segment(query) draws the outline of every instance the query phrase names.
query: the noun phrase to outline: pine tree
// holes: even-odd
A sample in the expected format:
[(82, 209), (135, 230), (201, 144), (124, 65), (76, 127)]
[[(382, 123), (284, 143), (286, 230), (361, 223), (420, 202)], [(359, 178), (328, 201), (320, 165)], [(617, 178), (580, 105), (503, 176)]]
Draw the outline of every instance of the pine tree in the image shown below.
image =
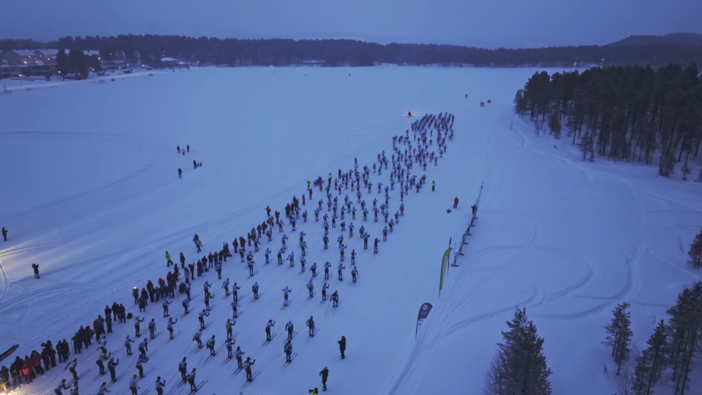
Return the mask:
[(507, 322), (509, 332), (502, 332), (503, 342), (498, 344), (499, 348), (496, 360), (494, 361), (486, 378), (486, 384), (485, 393), (495, 395), (511, 395), (515, 394), (528, 395), (551, 395), (551, 388), (548, 378), (552, 372), (548, 367), (543, 352), (544, 339), (537, 335), (537, 329), (533, 322), (527, 320), (526, 309), (518, 309), (511, 322)]
[(617, 375), (619, 375), (621, 369), (622, 363), (628, 359), (630, 351), (630, 344), (633, 333), (630, 328), (631, 324), (630, 317), (630, 312), (626, 310), (630, 307), (630, 303), (623, 303), (618, 305), (613, 311), (613, 317), (611, 323), (605, 326), (607, 335), (603, 344), (612, 348), (612, 355), (618, 366)]
[(634, 371), (634, 379), (631, 388), (632, 395), (651, 395), (650, 389), (651, 385), (650, 381), (652, 367), (651, 366), (651, 361), (646, 353), (636, 356), (636, 365)]
[(669, 362), (673, 369), (673, 380), (675, 384), (675, 395), (684, 395), (689, 386), (689, 373), (692, 368), (692, 363), (702, 344), (701, 340), (702, 324), (702, 282), (698, 282), (691, 288), (686, 288), (678, 297), (677, 304), (666, 311), (670, 315), (669, 324), (671, 333), (670, 356)]
[(660, 163), (659, 168), (659, 175), (666, 177), (674, 174), (675, 162), (675, 156), (673, 152), (669, 150), (665, 150), (661, 155)]
[(648, 346), (641, 354), (636, 357), (635, 377), (632, 386), (632, 391), (634, 395), (651, 395), (653, 392), (652, 388), (660, 379), (667, 363), (669, 348), (667, 339), (669, 330), (662, 319), (647, 342)]
[(661, 320), (655, 329), (653, 333), (647, 342), (648, 348), (643, 352), (647, 354), (651, 361), (651, 367), (649, 385), (647, 393), (651, 393), (651, 387), (657, 383), (660, 379), (663, 371), (666, 367), (669, 354), (668, 336), (670, 328)]
[(702, 231), (697, 234), (693, 242), (690, 247), (688, 254), (690, 259), (689, 263), (693, 265), (694, 268), (698, 268), (702, 267)]

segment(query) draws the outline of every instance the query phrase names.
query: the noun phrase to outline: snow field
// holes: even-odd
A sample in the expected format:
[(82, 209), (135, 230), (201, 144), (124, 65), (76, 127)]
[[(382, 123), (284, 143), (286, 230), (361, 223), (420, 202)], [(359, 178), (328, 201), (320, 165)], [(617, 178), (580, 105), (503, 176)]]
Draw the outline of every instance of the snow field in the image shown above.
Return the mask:
[[(69, 338), (116, 299), (134, 313), (130, 289), (166, 276), (164, 250), (197, 260), (191, 234), (199, 233), (206, 252), (217, 250), (265, 219), (265, 205), (279, 211), (295, 195), (300, 199), (307, 180), (350, 169), (356, 156), (360, 166), (371, 165), (380, 151), (391, 153), (391, 137), (405, 132), (411, 121), (427, 113), (451, 112), (456, 116), (455, 138), (438, 167), (427, 165), (427, 182), (436, 181), (437, 191), (410, 192), (405, 201), (406, 213), (375, 257), (357, 237), (348, 241), (346, 282), (336, 282), (338, 230), (330, 229), (330, 250), (322, 251), (322, 223), (314, 223), (313, 204), (324, 196), (317, 189), (306, 207), (310, 221), (291, 232), (286, 220), (289, 250), (296, 246), (300, 230), (307, 232), (308, 264), (332, 262), (331, 291), (339, 290), (341, 304), (336, 311), (318, 302), (322, 277), (315, 278), (315, 300), (306, 301), (308, 275), (285, 265), (263, 265), (266, 246), (276, 253), (282, 236), (274, 229), (272, 243), (263, 242), (255, 258), (258, 273), (252, 280), (236, 255), (223, 265), (223, 277), (242, 286), (237, 342), (262, 372), (243, 394), (297, 394), (322, 385), (317, 372), (329, 367), (329, 394), (478, 393), (497, 342), (516, 306), (524, 306), (544, 338), (554, 393), (585, 394), (612, 392), (615, 383), (602, 374), (601, 361), (611, 365), (608, 351), (599, 344), (611, 310), (617, 302), (630, 301), (636, 342), (643, 343), (682, 287), (700, 276), (686, 265), (679, 244), (686, 250), (702, 219), (700, 185), (657, 178), (655, 168), (602, 161), (585, 164), (567, 142), (535, 137), (530, 126), (513, 115), (511, 98), (535, 70), (454, 69), (381, 67), (345, 69), (271, 68), (203, 69), (104, 83), (65, 83), (54, 89), (19, 90), (0, 97), (6, 116), (0, 126), (0, 156), (6, 159), (5, 171), (0, 174), (0, 224), (10, 229), (10, 241), (0, 246), (0, 350), (19, 342), (22, 357), (47, 339)], [(144, 368), (157, 367), (140, 386), (151, 389), (157, 374), (168, 381), (166, 393), (187, 393), (181, 388), (173, 388), (178, 361), (186, 355), (206, 393), (239, 393), (245, 375), (232, 375), (235, 361), (223, 366), (226, 349), (207, 362), (204, 349), (189, 356), (198, 319), (192, 314), (178, 322), (175, 340), (168, 342), (166, 331), (149, 348), (156, 352)], [(450, 237), (463, 233), (481, 182), (486, 181), (477, 222), (457, 268), (451, 267), (440, 298), (438, 292), (440, 260)], [(201, 284), (208, 279), (217, 294), (203, 341), (216, 334), (218, 349), (225, 338), (224, 322), (231, 314), (230, 299), (222, 299), (221, 283), (212, 272), (194, 282), (191, 312), (204, 308)], [(296, 325), (295, 360), (285, 368), (283, 325), (290, 319)], [(16, 391), (20, 394), (49, 393), (61, 368)], [(416, 342), (413, 338), (417, 312), (423, 301), (435, 305)], [(108, 350), (117, 350), (133, 328), (130, 322), (108, 337)], [(358, 252), (359, 284), (349, 286), (351, 248)], [(157, 331), (166, 329), (160, 306), (149, 305), (144, 318), (157, 317)], [(96, 369), (92, 347), (79, 356), (79, 369)], [(275, 319), (278, 337), (264, 347), (266, 320)], [(320, 333), (308, 341), (304, 322), (313, 314)], [(356, 234), (362, 223), (377, 238), (384, 223), (375, 224), (355, 220)], [(344, 334), (348, 340), (346, 359), (341, 362), (336, 342)], [(258, 280), (264, 296), (251, 303), (250, 285)], [(81, 381), (81, 393), (96, 393), (99, 381)], [(290, 307), (281, 311), (283, 287), (292, 287)], [(41, 264), (42, 280), (33, 280), (30, 263)], [(391, 214), (399, 207), (399, 188), (391, 194)], [(389, 170), (379, 178), (371, 172), (371, 182), (388, 184)], [(175, 155), (175, 145), (192, 147), (185, 157)], [(455, 195), (460, 198), (459, 209), (447, 214)], [(116, 371), (137, 371), (124, 360)], [(112, 388), (128, 391), (124, 378)], [(181, 298), (176, 298), (170, 313), (178, 313)], [(494, 102), (481, 109), (477, 102), (489, 99)], [(362, 194), (370, 205), (376, 193)], [(183, 181), (177, 179), (177, 167), (184, 169)], [(192, 170), (193, 158), (205, 164)]]

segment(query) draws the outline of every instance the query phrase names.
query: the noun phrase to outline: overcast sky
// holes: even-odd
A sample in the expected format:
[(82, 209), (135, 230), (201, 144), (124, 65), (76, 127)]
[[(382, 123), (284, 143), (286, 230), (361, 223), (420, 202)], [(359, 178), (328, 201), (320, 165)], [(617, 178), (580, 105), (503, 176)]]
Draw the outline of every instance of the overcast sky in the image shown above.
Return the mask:
[(605, 44), (633, 35), (645, 34), (658, 35), (676, 32), (702, 32), (702, 0), (393, 0), (71, 0), (21, 0), (17, 1), (0, 1), (0, 12), (3, 16), (0, 25), (0, 38), (29, 38), (47, 40), (69, 35), (166, 34), (247, 38), (348, 38), (385, 43), (394, 42), (440, 43), (490, 47), (527, 47), (557, 45)]

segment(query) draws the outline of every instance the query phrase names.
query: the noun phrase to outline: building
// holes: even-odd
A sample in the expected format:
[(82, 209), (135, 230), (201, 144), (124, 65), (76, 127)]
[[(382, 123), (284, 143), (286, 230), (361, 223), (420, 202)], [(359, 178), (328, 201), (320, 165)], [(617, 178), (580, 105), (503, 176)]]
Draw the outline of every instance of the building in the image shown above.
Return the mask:
[(325, 66), (326, 64), (327, 63), (323, 60), (303, 60), (302, 63), (306, 66)]
[(15, 65), (28, 64), (37, 61), (37, 56), (34, 50), (9, 50), (3, 54), (3, 59), (10, 65)]
[(36, 56), (36, 59), (45, 62), (51, 62), (55, 63), (56, 61), (56, 57), (58, 56), (59, 50), (57, 49), (39, 49), (34, 51)]
[(41, 50), (9, 50), (3, 54), (3, 60), (0, 66), (0, 78), (6, 78), (39, 75), (49, 75), (54, 73), (56, 68), (56, 62), (55, 60), (58, 50), (46, 49)]
[(0, 65), (0, 79), (5, 79), (13, 77), (18, 77), (22, 74), (21, 67), (18, 65), (10, 65), (3, 63), (1, 64)]

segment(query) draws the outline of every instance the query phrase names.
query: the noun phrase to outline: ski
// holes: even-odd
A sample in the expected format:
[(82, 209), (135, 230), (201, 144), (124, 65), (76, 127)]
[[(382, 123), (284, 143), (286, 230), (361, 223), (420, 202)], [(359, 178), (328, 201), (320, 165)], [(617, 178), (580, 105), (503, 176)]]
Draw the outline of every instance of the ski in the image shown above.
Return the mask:
[(200, 328), (203, 330), (207, 329), (213, 322), (214, 321), (209, 321), (205, 324), (204, 328)]
[(118, 381), (127, 374), (127, 371), (126, 371), (121, 374), (116, 376), (114, 381), (110, 381), (106, 386), (106, 387), (110, 387), (110, 386)]
[(312, 293), (312, 294), (308, 296), (307, 300), (309, 300), (313, 299), (313, 298), (315, 294), (316, 293)]
[(239, 311), (238, 310), (237, 315), (233, 315), (233, 318), (236, 319), (242, 315), (243, 313), (243, 311)]
[(208, 381), (209, 380), (205, 380), (198, 384), (195, 389), (190, 391), (189, 393), (192, 394), (196, 392), (204, 386)]
[(287, 361), (283, 364), (283, 367), (287, 367), (297, 355), (297, 353), (292, 353), (290, 359), (290, 361), (285, 360)]
[(143, 376), (138, 379), (142, 379), (147, 376), (147, 375), (155, 370), (155, 367), (152, 367), (150, 368), (144, 372)]
[(252, 276), (251, 273), (248, 277), (249, 279), (253, 277), (257, 274), (258, 274), (258, 270), (255, 270)]
[(308, 338), (305, 340), (308, 340), (312, 338), (317, 334), (318, 330), (316, 327), (313, 332), (311, 333), (313, 334), (308, 334)]
[(143, 391), (138, 395), (145, 395), (149, 393), (150, 391), (150, 389), (147, 389)]
[(270, 340), (267, 340), (261, 345), (264, 346), (271, 342), (277, 335), (277, 333), (273, 333), (275, 334), (272, 334)]
[(96, 381), (100, 379), (100, 377), (101, 377), (107, 374), (107, 372), (104, 372), (100, 374), (93, 379), (92, 380), (92, 381)]
[(157, 338), (161, 333), (162, 335), (163, 331), (159, 331), (155, 333), (153, 337), (150, 338), (152, 339), (154, 339)]
[(281, 307), (281, 311), (282, 310), (288, 307), (291, 302), (292, 304), (292, 301), (294, 300), (290, 299)]
[(257, 300), (262, 296), (263, 296), (264, 293), (263, 292), (259, 292), (258, 294), (258, 298), (252, 297), (251, 302), (252, 300), (252, 302)]
[[(89, 369), (85, 371), (77, 375), (78, 379), (79, 379), (87, 375), (92, 369)], [(72, 385), (75, 380), (71, 380), (65, 385), (69, 386)]]
[(189, 355), (191, 355), (198, 352), (198, 351), (204, 347), (201, 346), (196, 347), (194, 350), (191, 351)]
[(262, 371), (258, 370), (252, 374), (252, 376), (251, 380), (247, 380), (242, 386), (242, 388), (244, 388), (248, 386), (260, 373)]

